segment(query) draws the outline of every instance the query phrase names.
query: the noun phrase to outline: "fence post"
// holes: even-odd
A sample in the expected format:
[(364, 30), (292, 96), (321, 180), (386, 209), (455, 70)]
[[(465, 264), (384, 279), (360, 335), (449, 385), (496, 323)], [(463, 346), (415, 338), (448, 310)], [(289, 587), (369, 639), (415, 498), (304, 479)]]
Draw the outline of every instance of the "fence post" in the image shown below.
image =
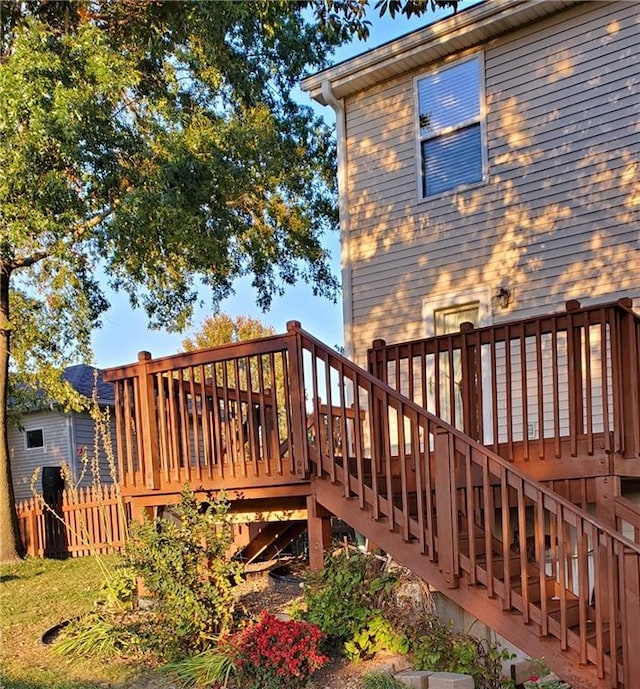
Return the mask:
[(628, 298), (617, 301), (623, 308), (619, 308), (620, 338), (620, 377), (622, 389), (621, 397), (623, 401), (622, 410), (623, 428), (624, 458), (640, 458), (640, 452), (640, 327), (637, 323), (637, 319), (631, 311), (632, 301)]
[(458, 517), (455, 503), (452, 498), (453, 493), (452, 476), (452, 465), (454, 458), (450, 446), (450, 436), (448, 431), (442, 428), (437, 428), (435, 434), (435, 493), (438, 545), (438, 563), (448, 588), (458, 588), (458, 579), (455, 564), (455, 553), (457, 546), (454, 542), (457, 538), (454, 520)]
[(148, 373), (148, 362), (152, 358), (150, 352), (142, 351), (138, 353), (138, 369), (140, 402), (139, 406), (141, 418), (142, 431), (143, 471), (145, 486), (151, 489), (159, 489), (160, 462), (157, 426), (156, 403), (153, 375)]
[(310, 471), (307, 440), (306, 435), (306, 418), (303, 365), (302, 358), (302, 346), (300, 334), (301, 325), (300, 321), (288, 321), (287, 326), (287, 332), (289, 339), (288, 352), (289, 356), (290, 400), (291, 407), (290, 411), (292, 439), (294, 443), (290, 442), (291, 456), (296, 476), (301, 477), (307, 476)]
[(26, 551), (28, 556), (36, 557), (39, 555), (38, 530), (38, 519), (35, 499), (31, 498), (29, 502), (29, 509), (26, 524), (25, 534), (27, 542), (26, 544)]

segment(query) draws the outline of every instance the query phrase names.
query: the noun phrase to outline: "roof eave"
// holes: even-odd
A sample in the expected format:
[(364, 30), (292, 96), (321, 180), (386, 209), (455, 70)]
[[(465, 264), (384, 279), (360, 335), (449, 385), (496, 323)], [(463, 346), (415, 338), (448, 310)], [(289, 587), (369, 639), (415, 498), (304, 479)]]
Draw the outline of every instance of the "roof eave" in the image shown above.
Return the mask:
[(506, 32), (511, 31), (576, 4), (579, 0), (488, 0), (475, 6), (399, 38), (306, 78), (301, 83), (301, 88), (322, 105), (330, 105), (322, 90), (322, 84), (329, 81), (334, 98), (342, 99), (375, 84), (411, 70), (481, 44)]

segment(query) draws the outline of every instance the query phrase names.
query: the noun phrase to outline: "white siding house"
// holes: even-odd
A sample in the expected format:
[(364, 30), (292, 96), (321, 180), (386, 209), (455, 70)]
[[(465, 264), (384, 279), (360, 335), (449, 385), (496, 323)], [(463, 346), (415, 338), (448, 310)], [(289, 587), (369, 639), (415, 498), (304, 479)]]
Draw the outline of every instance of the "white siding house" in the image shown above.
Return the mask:
[(578, 299), (584, 305), (630, 296), (640, 305), (640, 49), (640, 4), (633, 2), (596, 2), (492, 0), (474, 6), (306, 79), (302, 85), (316, 100), (337, 110), (346, 350), (362, 365), (374, 337), (396, 342), (431, 335), (440, 310), (476, 307), (480, 325), (561, 310), (567, 300)]
[[(44, 468), (51, 468), (47, 472), (57, 474), (57, 468), (67, 465), (71, 474), (65, 486), (71, 481), (79, 486), (91, 485), (92, 479), (90, 467), (83, 473), (82, 457), (84, 449), (89, 460), (94, 457), (94, 423), (88, 413), (64, 412), (52, 404), (43, 403), (32, 411), (24, 414), (17, 423), (9, 428), (8, 440), (15, 499), (19, 501), (32, 497), (32, 485), (40, 493), (43, 489), (42, 477)], [(79, 393), (91, 399), (93, 393), (95, 368), (85, 365), (78, 365), (65, 369), (64, 376)], [(103, 381), (98, 377), (98, 399), (101, 408), (113, 408), (114, 396), (113, 385)], [(98, 451), (98, 464), (101, 483), (113, 482), (104, 449), (100, 444)], [(32, 479), (38, 470), (37, 481)]]

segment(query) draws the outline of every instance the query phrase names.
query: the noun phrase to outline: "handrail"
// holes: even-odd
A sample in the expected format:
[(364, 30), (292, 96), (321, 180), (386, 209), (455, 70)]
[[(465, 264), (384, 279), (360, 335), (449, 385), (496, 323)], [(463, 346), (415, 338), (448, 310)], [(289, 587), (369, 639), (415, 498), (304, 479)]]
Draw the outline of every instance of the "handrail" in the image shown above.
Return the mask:
[(392, 344), (377, 339), (368, 353), (370, 371), (402, 393), (511, 461), (527, 461), (573, 457), (594, 457), (593, 472), (612, 455), (624, 458), (640, 458), (640, 317), (631, 308), (631, 299), (622, 299), (617, 302), (580, 308), (578, 302), (569, 302), (565, 313), (528, 318), (430, 338)]
[[(640, 668), (629, 646), (638, 608), (638, 577), (640, 573), (640, 546), (530, 478), (526, 473), (329, 348), (301, 329), (297, 329), (303, 353), (304, 382), (309, 415), (314, 414), (316, 429), (310, 436), (310, 471), (342, 487), (345, 498), (357, 499), (360, 508), (369, 511), (374, 520), (382, 520), (406, 542), (416, 541), (423, 556), (438, 566), (447, 585), (454, 588), (461, 577), (471, 584), (483, 584), (488, 598), (498, 597), (504, 609), (518, 609), (525, 623), (537, 625), (540, 635), (558, 637), (562, 650), (573, 650), (582, 664), (593, 665), (599, 678), (606, 678), (610, 685), (631, 687), (629, 678)], [(342, 428), (349, 441), (339, 443), (321, 430), (335, 424)], [(322, 424), (322, 405), (332, 412)], [(517, 587), (511, 581), (515, 573), (519, 576)]]
[(164, 492), (178, 490), (186, 481), (207, 488), (242, 486), (276, 485), (304, 480), (304, 473), (296, 463), (298, 454), (304, 452), (302, 434), (295, 440), (292, 398), (299, 394), (296, 382), (297, 354), (294, 338), (287, 334), (267, 337), (251, 341), (153, 359), (149, 353), (141, 352), (137, 363), (106, 370), (103, 378), (115, 384), (116, 426), (120, 482), (126, 494), (148, 490)]

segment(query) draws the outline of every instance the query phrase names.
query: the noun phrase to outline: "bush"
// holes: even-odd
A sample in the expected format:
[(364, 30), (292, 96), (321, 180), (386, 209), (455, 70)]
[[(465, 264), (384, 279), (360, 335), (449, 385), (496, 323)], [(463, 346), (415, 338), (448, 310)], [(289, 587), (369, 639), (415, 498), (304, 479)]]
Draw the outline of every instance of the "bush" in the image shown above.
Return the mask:
[(316, 626), (309, 623), (297, 621), (282, 621), (264, 611), (259, 620), (234, 633), (220, 637), (216, 646), (196, 656), (177, 661), (166, 667), (167, 671), (174, 675), (186, 686), (226, 687), (231, 678), (235, 685), (244, 689), (301, 689), (308, 685), (313, 673), (329, 659), (318, 651), (323, 634)]
[(371, 656), (378, 650), (390, 650), (388, 644), (401, 645), (402, 641), (391, 626), (383, 621), (385, 609), (391, 605), (393, 590), (398, 577), (384, 571), (380, 560), (371, 555), (365, 555), (358, 551), (340, 550), (326, 558), (324, 569), (309, 575), (304, 588), (306, 611), (299, 613), (300, 617), (318, 626), (327, 636), (330, 648), (342, 648), (350, 658)]
[(227, 518), (228, 504), (223, 497), (210, 503), (198, 503), (192, 491), (186, 485), (176, 510), (177, 521), (158, 519), (132, 525), (131, 534), (125, 553), (125, 560), (128, 566), (144, 579), (144, 586), (156, 600), (153, 624), (156, 646), (167, 657), (199, 652), (208, 647), (215, 636), (229, 629), (234, 611), (233, 582), (240, 573), (240, 565), (229, 560), (226, 555), (232, 541), (230, 524)]
[(414, 667), (418, 670), (428, 670), (469, 674), (473, 677), (475, 689), (495, 689), (513, 687), (513, 682), (502, 675), (502, 661), (514, 657), (506, 650), (501, 650), (498, 644), (482, 641), (468, 634), (453, 631), (450, 626), (445, 624), (434, 614), (429, 614), (424, 617), (418, 633), (414, 629), (411, 643)]
[(329, 659), (320, 653), (319, 649), (323, 634), (316, 625), (300, 621), (282, 621), (264, 611), (260, 619), (231, 637), (229, 641), (236, 651), (237, 683), (244, 689), (298, 689), (307, 685), (313, 673)]

